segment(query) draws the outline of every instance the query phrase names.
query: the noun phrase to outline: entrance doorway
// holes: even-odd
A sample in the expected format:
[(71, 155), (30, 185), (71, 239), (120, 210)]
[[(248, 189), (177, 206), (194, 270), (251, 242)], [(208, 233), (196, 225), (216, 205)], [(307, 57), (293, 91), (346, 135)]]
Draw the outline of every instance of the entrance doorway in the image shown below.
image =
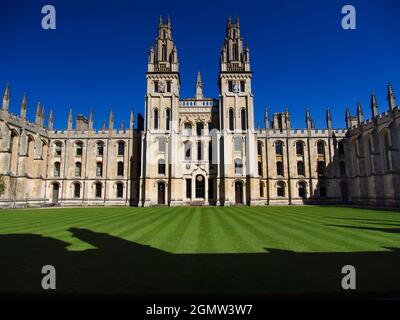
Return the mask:
[(163, 182), (159, 182), (158, 185), (158, 204), (162, 205), (165, 204), (165, 183)]
[(59, 200), (59, 184), (57, 183), (53, 183), (52, 196), (52, 203), (54, 204), (58, 204)]
[(199, 199), (204, 199), (205, 197), (205, 180), (203, 176), (201, 175), (197, 175), (196, 178), (196, 186), (195, 184), (196, 190), (196, 198)]
[(238, 204), (242, 204), (243, 202), (243, 183), (240, 181), (236, 181), (235, 184), (235, 203)]

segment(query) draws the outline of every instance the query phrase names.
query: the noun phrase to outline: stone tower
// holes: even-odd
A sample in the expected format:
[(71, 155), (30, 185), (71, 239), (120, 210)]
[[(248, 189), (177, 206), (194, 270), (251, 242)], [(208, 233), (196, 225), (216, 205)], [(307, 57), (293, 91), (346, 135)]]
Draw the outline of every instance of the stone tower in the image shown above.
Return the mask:
[(252, 178), (254, 177), (255, 163), (254, 153), (256, 141), (254, 130), (253, 96), (251, 88), (252, 73), (250, 69), (249, 47), (245, 46), (241, 37), (239, 20), (237, 17), (233, 23), (229, 16), (226, 28), (226, 34), (220, 57), (220, 71), (219, 76), (220, 104), (220, 127), (222, 132), (222, 136), (224, 152), (221, 152), (221, 174), (222, 180), (220, 186), (222, 186), (221, 194), (225, 194), (225, 198), (221, 201), (228, 205), (238, 201), (244, 203), (250, 204), (253, 197), (251, 190), (255, 190), (258, 188), (252, 188)]

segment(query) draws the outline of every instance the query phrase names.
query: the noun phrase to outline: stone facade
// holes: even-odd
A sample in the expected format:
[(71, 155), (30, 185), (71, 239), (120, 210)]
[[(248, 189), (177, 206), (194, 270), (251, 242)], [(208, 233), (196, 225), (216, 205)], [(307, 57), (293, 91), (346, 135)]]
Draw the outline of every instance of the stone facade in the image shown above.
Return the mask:
[(265, 128), (256, 128), (254, 124), (254, 110), (249, 48), (244, 46), (238, 19), (227, 23), (225, 40), (220, 54), (219, 95), (218, 99), (203, 97), (203, 85), (200, 72), (197, 78), (194, 98), (181, 98), (178, 52), (173, 39), (170, 19), (165, 24), (160, 17), (156, 42), (149, 52), (144, 119), (139, 113), (136, 126), (131, 112), (129, 127), (114, 129), (114, 116), (110, 114), (108, 128), (104, 122), (102, 130), (94, 130), (92, 113), (88, 118), (77, 114), (74, 127), (70, 110), (67, 130), (54, 130), (52, 111), (46, 127), (44, 107), (37, 103), (35, 123), (26, 120), (27, 98), (23, 97), (19, 116), (9, 113), (10, 89), (6, 85), (0, 117), (0, 174), (6, 188), (0, 198), (0, 207), (17, 207), (54, 205), (71, 206), (94, 205), (128, 205), (141, 206), (164, 205), (228, 205), (240, 204), (255, 205), (321, 203), (351, 203), (394, 206), (399, 205), (399, 111), (395, 104), (392, 87), (388, 88), (389, 111), (379, 116), (374, 94), (370, 102), (375, 119), (363, 121), (361, 107), (358, 105), (358, 118), (346, 113), (347, 129), (333, 129), (330, 111), (326, 110), (326, 129), (316, 129), (307, 109), (305, 129), (292, 129), (288, 110), (270, 116), (265, 109)]

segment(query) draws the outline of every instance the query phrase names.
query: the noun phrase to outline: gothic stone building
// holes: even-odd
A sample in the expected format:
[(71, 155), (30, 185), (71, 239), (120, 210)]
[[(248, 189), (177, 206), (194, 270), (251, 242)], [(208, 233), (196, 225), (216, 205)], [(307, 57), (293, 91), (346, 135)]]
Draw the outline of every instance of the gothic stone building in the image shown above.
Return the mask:
[(305, 129), (292, 129), (288, 110), (269, 116), (265, 110), (265, 128), (255, 127), (249, 47), (244, 46), (238, 18), (233, 23), (229, 18), (226, 29), (226, 35), (220, 55), (219, 98), (208, 98), (203, 95), (201, 75), (197, 76), (195, 97), (184, 99), (180, 97), (180, 79), (178, 53), (173, 40), (170, 19), (165, 23), (160, 19), (155, 47), (150, 48), (146, 75), (147, 87), (144, 119), (139, 113), (136, 126), (131, 112), (129, 127), (114, 128), (114, 118), (111, 112), (108, 128), (104, 122), (102, 130), (94, 130), (92, 113), (88, 118), (77, 114), (75, 125), (70, 110), (67, 130), (54, 130), (52, 111), (46, 127), (44, 109), (38, 102), (35, 123), (26, 119), (27, 97), (23, 97), (19, 116), (9, 113), (10, 89), (6, 85), (0, 117), (0, 176), (5, 188), (0, 197), (0, 207), (107, 205), (130, 205), (141, 206), (164, 205), (228, 205), (240, 204), (255, 205), (321, 203), (349, 203), (394, 206), (400, 206), (400, 165), (399, 148), (400, 112), (395, 103), (392, 87), (388, 87), (389, 111), (379, 115), (375, 95), (371, 99), (373, 118), (364, 122), (360, 103), (357, 109), (357, 117), (346, 112), (347, 129), (333, 129), (329, 110), (326, 111), (326, 129), (316, 129), (307, 109)]

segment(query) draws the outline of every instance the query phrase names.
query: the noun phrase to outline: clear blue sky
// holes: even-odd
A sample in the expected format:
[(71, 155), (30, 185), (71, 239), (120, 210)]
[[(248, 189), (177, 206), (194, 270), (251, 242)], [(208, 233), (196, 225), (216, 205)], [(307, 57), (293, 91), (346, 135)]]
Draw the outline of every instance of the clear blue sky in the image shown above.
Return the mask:
[[(145, 76), (148, 49), (156, 37), (159, 14), (171, 15), (174, 39), (179, 52), (181, 79), (181, 97), (194, 96), (196, 73), (201, 69), (205, 94), (212, 97), (218, 97), (217, 79), (220, 48), (224, 40), (227, 15), (239, 15), (243, 39), (249, 44), (253, 74), (253, 90), (255, 97), (255, 118), (263, 124), (263, 113), (266, 105), (271, 113), (289, 107), (293, 127), (304, 128), (305, 108), (309, 106), (317, 127), (325, 127), (325, 107), (332, 108), (334, 127), (344, 128), (344, 108), (348, 105), (355, 114), (357, 99), (362, 103), (365, 116), (370, 116), (369, 97), (372, 90), (376, 92), (380, 111), (387, 110), (386, 85), (390, 80), (400, 99), (400, 2), (396, 0), (342, 1), (327, 0), (281, 1), (224, 0), (182, 1), (129, 1), (125, 0), (103, 1), (97, 0), (63, 1), (1, 0), (0, 17), (0, 84), (3, 88), (8, 81), (11, 87), (11, 112), (18, 113), (23, 91), (28, 93), (28, 116), (33, 119), (37, 100), (42, 101), (48, 117), (49, 108), (55, 110), (55, 128), (66, 128), (69, 107), (73, 109), (74, 115), (94, 111), (96, 127), (100, 127), (112, 107), (118, 127), (122, 118), (128, 122), (130, 108), (143, 113), (145, 89)], [(41, 29), (41, 7), (46, 4), (55, 5), (57, 12), (57, 29), (50, 31)], [(357, 11), (357, 30), (343, 30), (341, 26), (341, 7), (346, 4), (353, 4)]]

